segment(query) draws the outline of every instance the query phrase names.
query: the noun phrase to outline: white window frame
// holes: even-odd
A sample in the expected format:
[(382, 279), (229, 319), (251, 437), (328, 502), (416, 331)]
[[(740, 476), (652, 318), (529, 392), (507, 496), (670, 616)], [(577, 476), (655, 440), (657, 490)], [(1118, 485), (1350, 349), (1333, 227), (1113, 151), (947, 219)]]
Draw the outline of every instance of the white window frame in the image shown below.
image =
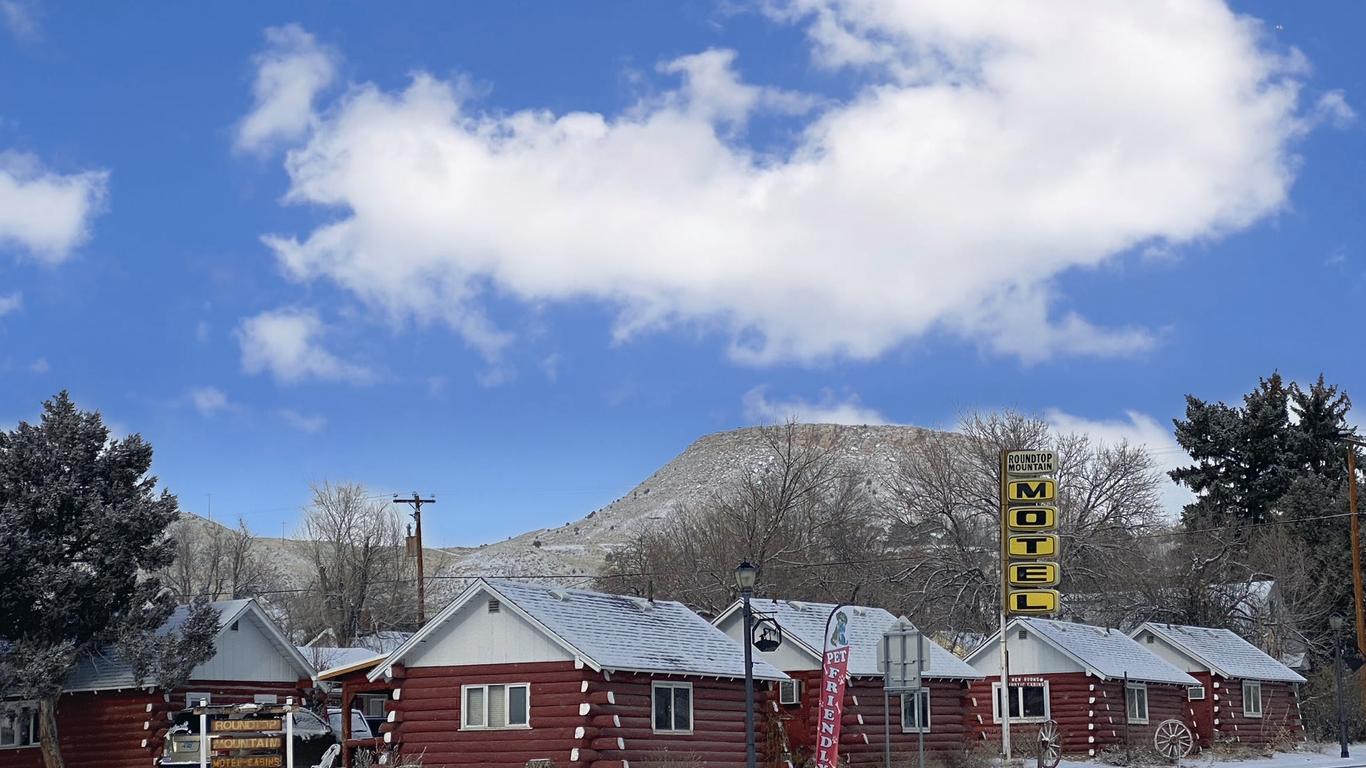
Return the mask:
[[(13, 744), (0, 743), (0, 750), (10, 750), (35, 748), (39, 746), (38, 702), (24, 700), (0, 702), (0, 717), (8, 717), (14, 712), (17, 720), (17, 713), (27, 710), (30, 714), (28, 724), (28, 743), (20, 744), (17, 738)], [(24, 731), (17, 729), (20, 724), (16, 722), (16, 735)]]
[[(1148, 693), (1146, 683), (1136, 682), (1129, 682), (1125, 688), (1125, 711), (1128, 724), (1149, 724), (1149, 708)], [(1142, 713), (1141, 717), (1131, 708), (1130, 693), (1142, 691)]]
[(211, 692), (186, 692), (186, 708), (191, 708), (200, 706), (200, 702), (202, 701), (209, 705), (212, 705), (212, 696)]
[[(1051, 719), (1051, 696), (1050, 681), (1045, 680), (1038, 683), (1031, 682), (1025, 683), (1011, 683), (1010, 687), (1019, 690), (1019, 708), (1023, 714), (1023, 688), (1042, 687), (1044, 692), (1044, 714), (1040, 717), (1029, 717), (1023, 716), (1010, 718), (1010, 723), (1040, 723)], [(1003, 699), (1000, 693), (1000, 681), (995, 681), (992, 685), (992, 697), (993, 723), (1001, 723), (1000, 705)]]
[[(494, 683), (462, 685), (460, 696), (461, 724), (460, 730), (489, 731), (516, 730), (528, 730), (532, 727), (530, 718), (531, 704), (530, 683), (520, 682), (518, 683)], [(504, 688), (504, 705), (506, 709), (510, 703), (510, 689), (520, 687), (526, 689), (525, 723), (515, 724), (493, 725), (489, 724), (489, 688)], [(483, 692), (483, 725), (470, 725), (468, 721), (468, 691), (480, 688)], [(508, 708), (505, 712), (505, 717), (510, 710)]]
[(1201, 701), (1205, 700), (1207, 695), (1205, 687), (1206, 686), (1201, 685), (1197, 686), (1192, 686), (1188, 687), (1188, 701)]
[[(1242, 680), (1242, 706), (1244, 716), (1250, 718), (1259, 718), (1263, 717), (1263, 704), (1261, 698), (1261, 681), (1251, 680)], [(1250, 710), (1248, 706), (1250, 700), (1255, 700), (1256, 704), (1255, 710)], [(1249, 690), (1255, 690), (1255, 696), (1249, 696)]]
[[(901, 694), (899, 698), (901, 727), (901, 733), (929, 733), (932, 727), (932, 712), (930, 692), (929, 688), (922, 688), (917, 691), (906, 692)], [(919, 726), (906, 724), (906, 704), (911, 697), (915, 697), (921, 700), (923, 725)]]
[(278, 698), (278, 694), (264, 694), (258, 693), (253, 695), (253, 704), (277, 705), (279, 703)]
[[(650, 720), (653, 733), (663, 735), (693, 735), (695, 724), (694, 718), (695, 710), (695, 693), (691, 682), (666, 681), (653, 681), (651, 687)], [(687, 689), (689, 693), (688, 726), (686, 730), (677, 728), (663, 729), (658, 728), (655, 718), (655, 705), (660, 690), (668, 690), (672, 706), (674, 689)], [(674, 712), (674, 726), (677, 722), (677, 713)]]
[[(787, 706), (794, 706), (801, 704), (801, 695), (802, 685), (800, 680), (796, 679), (778, 681), (779, 701), (780, 705)], [(789, 690), (793, 696), (788, 698)]]

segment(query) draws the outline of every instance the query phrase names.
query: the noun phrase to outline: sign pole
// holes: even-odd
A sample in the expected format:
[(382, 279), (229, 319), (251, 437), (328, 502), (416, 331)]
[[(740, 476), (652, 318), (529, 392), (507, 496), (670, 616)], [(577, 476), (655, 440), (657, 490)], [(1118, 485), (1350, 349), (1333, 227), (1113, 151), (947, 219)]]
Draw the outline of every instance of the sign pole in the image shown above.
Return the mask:
[(208, 768), (208, 718), (206, 708), (208, 702), (202, 698), (199, 703), (200, 708), (199, 721), (199, 736), (200, 768)]
[[(286, 762), (286, 768), (294, 768), (294, 741), (293, 737), (294, 715), (294, 697), (288, 697), (286, 701), (287, 705), (287, 710), (285, 716)], [(348, 713), (344, 713), (343, 717), (347, 716)]]
[(1009, 668), (1007, 634), (1007, 611), (1009, 596), (1008, 567), (1008, 540), (1007, 461), (1008, 451), (1003, 448), (1000, 453), (999, 479), (1001, 570), (1000, 656), (1000, 674), (1001, 682), (999, 706), (1002, 729), (1002, 744), (1003, 756), (1006, 761), (1011, 760), (1011, 748), (1009, 710)]

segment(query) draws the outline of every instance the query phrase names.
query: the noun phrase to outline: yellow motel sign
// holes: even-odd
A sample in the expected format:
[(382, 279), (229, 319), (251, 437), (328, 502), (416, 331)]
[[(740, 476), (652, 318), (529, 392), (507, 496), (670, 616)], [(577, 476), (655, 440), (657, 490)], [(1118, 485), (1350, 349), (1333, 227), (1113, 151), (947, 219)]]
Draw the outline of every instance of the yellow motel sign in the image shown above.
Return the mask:
[(1056, 481), (1046, 478), (1030, 478), (1032, 479), (1012, 480), (1007, 481), (1007, 500), (1011, 503), (1023, 503), (1051, 501), (1056, 498)]
[(1014, 615), (1050, 615), (1056, 613), (1060, 605), (1060, 595), (1058, 591), (1053, 589), (1029, 589), (1027, 590), (1012, 590), (1009, 597), (1008, 612)]
[(1058, 538), (1056, 534), (1048, 533), (1013, 533), (1008, 536), (1007, 549), (1007, 556), (1012, 559), (1017, 558), (1046, 558), (1055, 557), (1058, 552)]
[(1011, 586), (1029, 589), (1057, 586), (1060, 576), (1060, 570), (1056, 562), (1038, 562), (1013, 562), (1008, 565), (1008, 579)]
[(1057, 470), (1057, 456), (1049, 451), (1012, 451), (1002, 453), (1001, 470), (1002, 603), (1006, 615), (1055, 615), (1060, 607), (1060, 594), (1055, 588), (1061, 581), (1061, 568), (1055, 560), (1059, 552), (1058, 511), (1055, 505), (1058, 493), (1057, 482), (1053, 475)]
[(1010, 531), (1050, 531), (1057, 528), (1057, 511), (1055, 507), (1035, 506), (1019, 506), (1009, 508), (1007, 512), (1007, 525)]

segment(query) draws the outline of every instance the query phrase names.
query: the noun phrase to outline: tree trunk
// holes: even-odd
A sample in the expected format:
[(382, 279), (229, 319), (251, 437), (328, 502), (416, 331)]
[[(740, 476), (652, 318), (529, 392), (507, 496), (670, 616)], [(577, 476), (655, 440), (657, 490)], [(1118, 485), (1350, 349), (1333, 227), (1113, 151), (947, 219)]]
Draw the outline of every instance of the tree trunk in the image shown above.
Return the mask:
[(40, 744), (44, 768), (66, 768), (61, 755), (58, 740), (58, 732), (56, 715), (57, 703), (57, 696), (45, 696), (39, 700), (39, 722)]

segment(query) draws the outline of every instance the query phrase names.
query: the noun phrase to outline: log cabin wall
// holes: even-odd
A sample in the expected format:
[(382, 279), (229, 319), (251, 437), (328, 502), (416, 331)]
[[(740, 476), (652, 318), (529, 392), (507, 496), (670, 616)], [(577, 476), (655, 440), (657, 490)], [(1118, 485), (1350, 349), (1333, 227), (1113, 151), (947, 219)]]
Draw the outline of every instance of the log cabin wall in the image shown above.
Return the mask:
[[(855, 678), (846, 688), (845, 705), (841, 728), (841, 755), (852, 765), (882, 766), (886, 739), (884, 728), (883, 678), (864, 678)], [(927, 754), (961, 752), (973, 743), (968, 730), (968, 687), (964, 681), (930, 680), (929, 728), (924, 735), (924, 747)], [(918, 748), (918, 732), (901, 729), (900, 696), (893, 695), (889, 701), (890, 731), (893, 759), (898, 762), (914, 761)], [(808, 745), (814, 736), (814, 731), (808, 735)]]
[(1189, 700), (1189, 692), (1188, 697), (1187, 711), (1197, 745), (1202, 749), (1210, 747), (1213, 743), (1214, 731), (1214, 701), (1213, 674), (1207, 671), (1187, 672), (1198, 681), (1205, 690), (1204, 699)]
[(1264, 681), (1260, 683), (1262, 712), (1261, 718), (1244, 715), (1243, 696), (1243, 680), (1238, 678), (1227, 679), (1214, 675), (1206, 696), (1211, 700), (1214, 741), (1259, 745), (1265, 745), (1304, 740), (1304, 731), (1299, 710), (1297, 687), (1294, 683)]
[[(589, 702), (597, 735), (578, 757), (593, 768), (624, 768), (625, 762), (639, 768), (671, 762), (699, 761), (709, 768), (743, 768), (746, 761), (744, 717), (744, 680), (605, 672), (590, 677)], [(687, 733), (659, 733), (655, 731), (652, 716), (652, 687), (655, 682), (688, 683), (692, 689), (692, 731)], [(755, 723), (757, 760), (762, 764), (773, 764), (775, 755), (768, 754), (769, 732), (776, 692), (767, 681), (755, 680)]]
[(1159, 724), (1168, 719), (1178, 720), (1194, 730), (1186, 689), (1181, 686), (1151, 683), (1146, 684), (1148, 715), (1146, 723), (1135, 722), (1127, 723), (1123, 680), (1111, 680), (1103, 682), (1095, 680), (1097, 702), (1091, 722), (1092, 729), (1088, 734), (1095, 740), (1087, 746), (1093, 755), (1106, 750), (1123, 751), (1127, 746), (1135, 752), (1151, 752), (1154, 748), (1153, 736)]
[[(522, 767), (531, 759), (550, 759), (558, 766), (585, 766), (595, 717), (602, 713), (602, 705), (590, 706), (590, 670), (578, 667), (574, 662), (557, 661), (457, 666), (395, 668), (392, 699), (389, 703), (389, 721), (381, 727), (382, 738), (403, 755), (421, 757), (424, 767), (435, 768), (472, 765)], [(462, 685), (529, 683), (530, 727), (520, 728), (462, 730)]]
[[(151, 761), (149, 753), (142, 743), (149, 733), (144, 728), (153, 709), (164, 702), (163, 694), (138, 691), (63, 694), (59, 699), (57, 712), (59, 745), (66, 764), (69, 768), (147, 768)], [(0, 768), (42, 768), (43, 763), (40, 748), (36, 747), (0, 749)]]
[[(1011, 685), (1037, 685), (1042, 682), (1048, 683), (1048, 715), (1062, 732), (1064, 753), (1091, 756), (1124, 740), (1124, 681), (1105, 681), (1087, 672), (1060, 672), (1046, 675), (1011, 675)], [(1130, 737), (1134, 738), (1146, 728), (1148, 743), (1152, 743), (1152, 728), (1168, 717), (1178, 717), (1188, 724), (1190, 720), (1184, 707), (1185, 687), (1148, 683), (1146, 692), (1149, 697), (1149, 726), (1130, 725)], [(979, 741), (1000, 744), (1002, 727), (992, 719), (992, 680), (971, 682), (968, 704), (971, 726)], [(1019, 739), (1038, 739), (1039, 722), (1011, 723), (1011, 738), (1013, 743), (1024, 743)]]

